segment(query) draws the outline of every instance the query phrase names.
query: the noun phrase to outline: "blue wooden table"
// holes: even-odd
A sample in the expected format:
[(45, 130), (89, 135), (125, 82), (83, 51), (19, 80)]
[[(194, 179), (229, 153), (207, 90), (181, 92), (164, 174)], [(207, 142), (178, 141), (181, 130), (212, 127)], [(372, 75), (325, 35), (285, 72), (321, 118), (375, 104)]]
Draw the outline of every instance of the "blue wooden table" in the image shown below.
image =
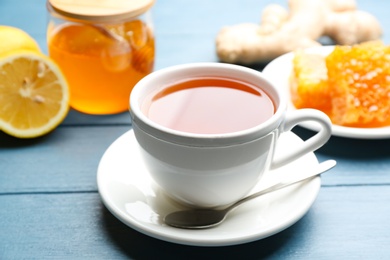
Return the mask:
[[(315, 154), (320, 161), (330, 158), (337, 159), (338, 165), (333, 172), (323, 176), (319, 196), (307, 214), (298, 222), (282, 232), (262, 240), (240, 245), (224, 247), (197, 247), (174, 244), (149, 237), (130, 228), (115, 218), (102, 204), (97, 188), (96, 177), (98, 164), (107, 147), (121, 135), (131, 129), (131, 122), (128, 113), (106, 116), (93, 116), (71, 111), (65, 120), (53, 133), (41, 138), (30, 140), (19, 140), (0, 133), (0, 259), (222, 259), (390, 259), (390, 140), (363, 140), (335, 137)], [(214, 38), (222, 26), (244, 22), (257, 22), (262, 8), (272, 0), (236, 0), (190, 1), (170, 0), (157, 2), (153, 10), (157, 44), (156, 69), (182, 63), (205, 61), (216, 61)], [(30, 33), (39, 43), (43, 51), (47, 53), (46, 38), (46, 13), (45, 0), (0, 0), (0, 24), (16, 26)], [(384, 27), (384, 42), (390, 44), (390, 1), (359, 0), (359, 7), (376, 15)], [(303, 138), (311, 133), (304, 129), (299, 128), (294, 131)]]

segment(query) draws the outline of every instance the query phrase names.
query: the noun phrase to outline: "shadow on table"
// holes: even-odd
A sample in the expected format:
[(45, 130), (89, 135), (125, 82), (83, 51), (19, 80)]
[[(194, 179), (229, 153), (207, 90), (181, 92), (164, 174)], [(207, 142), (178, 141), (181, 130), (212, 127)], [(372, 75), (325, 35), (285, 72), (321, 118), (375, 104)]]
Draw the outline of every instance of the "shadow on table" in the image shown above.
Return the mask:
[(47, 134), (47, 135), (35, 138), (27, 139), (18, 138), (8, 135), (5, 133), (0, 131), (0, 148), (4, 148), (5, 147), (9, 148), (16, 147), (21, 147), (33, 145), (38, 144), (49, 138), (50, 138), (51, 133)]
[(218, 247), (202, 247), (182, 245), (167, 242), (150, 237), (134, 230), (121, 222), (117, 219), (102, 205), (102, 211), (103, 225), (108, 236), (115, 245), (120, 248), (123, 254), (132, 259), (262, 259), (275, 254), (279, 256), (288, 255), (289, 250), (284, 249), (288, 247), (303, 247), (307, 238), (304, 235), (311, 232), (304, 232), (304, 229), (313, 226), (307, 223), (314, 219), (310, 217), (310, 212), (294, 225), (279, 233), (264, 239), (239, 245)]
[[(346, 138), (342, 137), (332, 136), (328, 142), (324, 146), (317, 150), (317, 153), (333, 156), (348, 158), (357, 158), (355, 159), (364, 158), (368, 159), (371, 158), (383, 158), (390, 157), (390, 139), (364, 139)], [(298, 126), (293, 129), (294, 133), (304, 140), (312, 136), (315, 132)]]

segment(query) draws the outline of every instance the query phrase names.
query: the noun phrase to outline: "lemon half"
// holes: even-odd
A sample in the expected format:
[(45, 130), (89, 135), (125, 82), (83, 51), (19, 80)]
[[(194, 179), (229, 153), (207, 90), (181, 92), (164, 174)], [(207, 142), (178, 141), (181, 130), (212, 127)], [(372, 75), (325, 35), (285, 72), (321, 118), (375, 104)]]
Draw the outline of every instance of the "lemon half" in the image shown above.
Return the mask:
[(21, 138), (29, 138), (41, 136), (51, 131), (59, 125), (67, 115), (69, 108), (69, 92), (66, 80), (57, 65), (49, 58), (43, 54), (37, 52), (25, 50), (17, 50), (0, 54), (0, 130), (13, 136)]

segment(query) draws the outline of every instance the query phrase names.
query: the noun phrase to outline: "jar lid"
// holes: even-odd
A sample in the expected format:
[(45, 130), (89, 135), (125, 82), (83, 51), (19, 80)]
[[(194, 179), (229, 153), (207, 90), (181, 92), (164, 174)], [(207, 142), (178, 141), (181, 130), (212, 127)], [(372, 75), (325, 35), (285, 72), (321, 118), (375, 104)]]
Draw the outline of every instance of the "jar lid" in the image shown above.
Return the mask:
[(102, 22), (107, 21), (127, 19), (141, 15), (151, 8), (154, 3), (154, 0), (79, 0), (48, 0), (47, 2), (48, 8), (53, 10), (57, 13), (68, 18), (86, 21), (100, 21)]

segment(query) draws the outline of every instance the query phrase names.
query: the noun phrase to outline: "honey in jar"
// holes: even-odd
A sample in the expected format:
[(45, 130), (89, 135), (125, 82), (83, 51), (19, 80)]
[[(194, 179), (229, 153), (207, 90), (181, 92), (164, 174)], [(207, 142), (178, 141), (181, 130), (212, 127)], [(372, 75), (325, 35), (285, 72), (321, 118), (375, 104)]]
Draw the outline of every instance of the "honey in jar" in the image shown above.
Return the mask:
[(70, 106), (76, 110), (90, 114), (110, 114), (119, 113), (129, 109), (129, 97), (132, 89), (137, 82), (153, 70), (155, 53), (155, 43), (150, 9), (155, 0), (102, 0), (98, 1), (92, 0), (48, 0), (47, 5), (50, 15), (48, 26), (47, 38), (49, 55), (59, 66), (68, 81), (71, 95)]

